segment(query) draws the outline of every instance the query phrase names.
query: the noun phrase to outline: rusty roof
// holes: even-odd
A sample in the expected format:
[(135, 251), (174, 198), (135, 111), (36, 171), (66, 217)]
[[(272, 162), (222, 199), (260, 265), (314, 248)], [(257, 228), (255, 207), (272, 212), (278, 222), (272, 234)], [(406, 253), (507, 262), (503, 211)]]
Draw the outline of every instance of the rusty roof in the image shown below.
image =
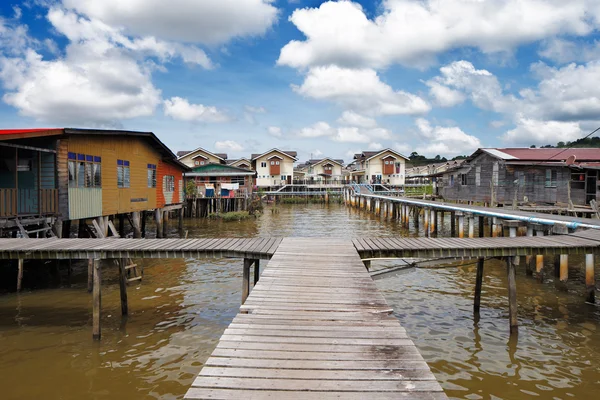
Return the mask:
[(575, 160), (579, 162), (584, 161), (600, 161), (600, 148), (513, 148), (481, 148), (476, 153), (480, 151), (485, 152), (495, 157), (506, 160), (537, 161), (564, 161), (571, 156), (575, 156)]

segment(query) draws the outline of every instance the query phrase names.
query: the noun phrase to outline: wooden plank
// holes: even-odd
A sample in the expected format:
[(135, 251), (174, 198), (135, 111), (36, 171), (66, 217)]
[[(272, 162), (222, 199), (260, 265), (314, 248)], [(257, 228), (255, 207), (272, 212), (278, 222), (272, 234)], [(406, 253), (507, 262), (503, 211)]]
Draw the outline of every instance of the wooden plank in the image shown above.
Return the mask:
[(426, 362), (422, 361), (398, 360), (367, 360), (345, 361), (309, 360), (284, 360), (262, 359), (240, 358), (210, 357), (204, 364), (208, 366), (227, 367), (254, 368), (289, 369), (331, 370), (359, 371), (362, 370), (404, 370), (408, 369), (413, 370), (430, 370)]
[[(200, 388), (192, 387), (186, 395), (186, 399), (214, 399), (231, 400), (250, 399), (254, 400), (269, 399), (304, 400), (327, 400), (331, 399), (358, 400), (365, 400), (365, 392), (357, 392), (313, 391), (309, 392), (303, 391), (249, 390), (241, 389), (222, 389)], [(444, 393), (438, 392), (374, 392), (369, 392), (369, 397), (380, 400), (387, 400), (408, 398), (416, 400), (434, 400), (447, 399)]]

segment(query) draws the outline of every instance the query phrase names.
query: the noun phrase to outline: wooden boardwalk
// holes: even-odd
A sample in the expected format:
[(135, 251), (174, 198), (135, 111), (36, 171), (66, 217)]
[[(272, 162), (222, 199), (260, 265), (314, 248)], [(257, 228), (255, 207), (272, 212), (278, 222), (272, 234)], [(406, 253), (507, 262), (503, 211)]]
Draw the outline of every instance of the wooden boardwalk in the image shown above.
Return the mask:
[(101, 239), (65, 239), (49, 238), (47, 239), (0, 239), (0, 259), (111, 259), (134, 258), (211, 258), (226, 257), (270, 260), (282, 239), (278, 238), (196, 239), (117, 239), (113, 238)]
[(187, 393), (186, 399), (212, 398), (217, 399), (328, 399), (332, 398), (355, 399), (395, 399), (400, 398), (423, 399), (446, 399), (445, 394), (424, 360), (395, 317), (389, 315), (392, 311), (370, 277), (350, 240), (286, 238), (281, 243), (238, 314), (222, 336), (215, 350)]
[(538, 255), (577, 254), (589, 254), (600, 255), (600, 230), (587, 230), (568, 235), (561, 235), (526, 237), (472, 238), (467, 239), (455, 238), (404, 238), (400, 237), (388, 238), (376, 238), (354, 239), (353, 243), (362, 258), (420, 258), (443, 257), (496, 257)]

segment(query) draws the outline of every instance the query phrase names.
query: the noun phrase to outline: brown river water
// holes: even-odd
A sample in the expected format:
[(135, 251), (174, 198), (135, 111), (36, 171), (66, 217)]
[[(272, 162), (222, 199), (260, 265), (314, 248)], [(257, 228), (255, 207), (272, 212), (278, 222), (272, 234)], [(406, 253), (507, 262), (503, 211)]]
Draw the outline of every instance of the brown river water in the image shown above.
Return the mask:
[[(42, 288), (40, 266), (25, 266), (24, 292), (0, 294), (0, 399), (173, 399), (182, 397), (214, 348), (220, 336), (237, 312), (241, 296), (242, 261), (238, 259), (177, 260), (146, 260), (143, 284), (129, 286), (129, 318), (121, 319), (116, 268), (108, 263), (103, 272), (103, 290), (102, 341), (94, 342), (91, 336), (91, 296), (85, 291), (87, 266), (75, 264), (70, 286), (63, 275), (62, 286)], [(468, 263), (458, 267), (413, 269), (376, 281), (378, 286), (450, 397), (470, 399), (580, 399), (597, 398), (600, 391), (600, 307), (583, 303), (582, 258), (571, 257), (568, 291), (556, 290), (551, 277), (542, 284), (525, 275), (523, 265), (517, 269), (517, 284), (520, 328), (518, 338), (510, 338), (508, 331), (505, 267), (498, 260), (486, 262), (482, 299), (481, 319), (475, 323), (472, 311), (475, 266)], [(278, 212), (272, 213), (270, 208), (257, 220), (227, 223), (204, 220), (185, 220), (190, 238), (206, 237), (311, 236), (354, 238), (359, 237), (408, 236), (407, 231), (394, 222), (383, 222), (366, 213), (337, 205), (277, 206)], [(373, 266), (395, 266), (398, 260), (373, 261)]]

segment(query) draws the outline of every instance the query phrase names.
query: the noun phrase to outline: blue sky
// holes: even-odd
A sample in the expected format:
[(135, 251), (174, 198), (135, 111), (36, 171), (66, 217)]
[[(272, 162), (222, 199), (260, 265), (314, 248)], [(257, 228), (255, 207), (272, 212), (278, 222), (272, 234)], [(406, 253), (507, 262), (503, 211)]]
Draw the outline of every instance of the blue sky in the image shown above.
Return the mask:
[(29, 0), (24, 2), (8, 1), (0, 3), (0, 124), (4, 127), (111, 127), (153, 131), (174, 151), (201, 147), (239, 157), (276, 147), (298, 151), (301, 158), (328, 156), (350, 161), (352, 152), (391, 147), (409, 155), (413, 150), (428, 156), (470, 154), (478, 147), (540, 145), (578, 139), (600, 125), (600, 43), (597, 36), (600, 23), (600, 0), (443, 0), (389, 0), (374, 2), (279, 0), (128, 0)]

